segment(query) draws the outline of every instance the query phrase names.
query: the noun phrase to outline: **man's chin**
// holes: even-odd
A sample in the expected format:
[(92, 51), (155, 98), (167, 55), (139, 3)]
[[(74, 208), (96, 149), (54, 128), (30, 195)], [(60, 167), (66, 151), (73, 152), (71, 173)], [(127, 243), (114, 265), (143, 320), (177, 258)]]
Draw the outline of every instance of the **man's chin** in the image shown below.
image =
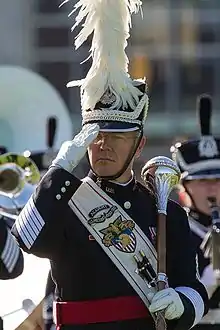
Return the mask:
[(109, 165), (107, 166), (99, 166), (95, 168), (94, 169), (95, 172), (98, 176), (103, 177), (112, 177), (117, 174), (117, 171), (112, 168), (113, 167)]

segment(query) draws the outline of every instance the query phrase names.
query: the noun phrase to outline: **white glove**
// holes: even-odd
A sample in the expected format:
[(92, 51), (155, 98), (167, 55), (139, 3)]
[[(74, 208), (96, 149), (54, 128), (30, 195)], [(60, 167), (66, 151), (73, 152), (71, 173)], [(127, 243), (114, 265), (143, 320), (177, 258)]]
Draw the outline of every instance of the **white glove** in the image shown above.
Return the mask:
[(149, 311), (152, 313), (159, 312), (157, 311), (165, 310), (165, 318), (169, 320), (176, 319), (180, 318), (182, 315), (184, 311), (184, 306), (180, 297), (178, 293), (172, 288), (167, 288), (165, 289), (160, 291), (155, 294), (152, 299), (151, 304), (149, 307)]
[(88, 124), (84, 126), (83, 126), (82, 130), (76, 135), (72, 141), (65, 141), (62, 145), (55, 159), (53, 160), (52, 165), (57, 165), (61, 167), (67, 171), (71, 173), (73, 170), (79, 163), (86, 153), (88, 146), (95, 140), (98, 135), (100, 128), (98, 124)]

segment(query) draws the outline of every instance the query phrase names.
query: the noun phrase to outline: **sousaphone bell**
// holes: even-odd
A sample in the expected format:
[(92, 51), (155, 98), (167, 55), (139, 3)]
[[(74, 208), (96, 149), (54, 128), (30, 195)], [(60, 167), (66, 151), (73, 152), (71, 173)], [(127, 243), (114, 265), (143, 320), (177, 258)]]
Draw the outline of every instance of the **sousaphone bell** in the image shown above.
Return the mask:
[(34, 162), (29, 158), (19, 154), (13, 153), (7, 153), (0, 155), (0, 215), (7, 217), (16, 219), (16, 215), (18, 215), (21, 210), (25, 205), (34, 191), (37, 184), (40, 180), (40, 172), (38, 168)]

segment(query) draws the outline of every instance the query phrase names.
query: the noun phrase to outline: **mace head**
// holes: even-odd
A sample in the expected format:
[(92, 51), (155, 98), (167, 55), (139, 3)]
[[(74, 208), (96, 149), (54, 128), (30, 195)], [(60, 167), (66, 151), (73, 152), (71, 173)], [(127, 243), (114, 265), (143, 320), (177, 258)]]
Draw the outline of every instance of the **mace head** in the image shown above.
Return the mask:
[(175, 162), (171, 159), (167, 157), (163, 156), (158, 156), (151, 159), (146, 163), (142, 169), (141, 174), (142, 177), (148, 170), (151, 173), (149, 174), (154, 174), (158, 169), (161, 173), (163, 171), (165, 172), (172, 173), (172, 172), (180, 177), (181, 173), (179, 168)]
[(153, 158), (146, 163), (142, 169), (141, 176), (145, 183), (148, 179), (148, 173), (154, 178), (154, 186), (155, 192), (157, 199), (158, 212), (166, 214), (167, 203), (169, 195), (172, 190), (179, 182), (181, 173), (177, 165), (174, 161), (167, 157), (163, 156), (158, 156)]

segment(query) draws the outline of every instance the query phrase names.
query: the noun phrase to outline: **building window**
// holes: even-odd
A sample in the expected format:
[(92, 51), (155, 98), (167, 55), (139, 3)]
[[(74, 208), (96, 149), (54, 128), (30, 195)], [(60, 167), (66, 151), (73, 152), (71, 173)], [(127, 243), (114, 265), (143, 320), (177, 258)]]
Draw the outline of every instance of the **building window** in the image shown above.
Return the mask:
[(36, 5), (38, 13), (59, 13), (61, 12), (61, 8), (59, 8), (59, 5), (64, 1), (60, 0), (38, 0)]
[(129, 68), (129, 72), (132, 78), (135, 79), (142, 78), (142, 79), (146, 77), (148, 88), (148, 94), (150, 98), (150, 108), (152, 112), (159, 111), (165, 111), (165, 75), (163, 62), (154, 60), (149, 60), (147, 56), (143, 55), (135, 55), (130, 61)]
[(150, 100), (150, 111), (151, 113), (160, 112), (164, 112), (166, 107), (165, 91), (166, 89), (166, 79), (165, 74), (164, 65), (163, 61), (158, 61), (156, 60), (151, 62), (152, 69), (151, 79), (151, 83), (148, 79), (148, 78), (147, 74), (146, 76), (148, 82), (148, 93)]
[(197, 96), (201, 94), (206, 93), (213, 95), (215, 92), (215, 68), (214, 64), (215, 62), (210, 59), (204, 59), (200, 60), (199, 59), (191, 64), (185, 65), (180, 66), (180, 111), (195, 111), (196, 101)]
[(215, 34), (214, 25), (212, 24), (206, 24), (202, 23), (200, 27), (198, 41), (201, 43), (208, 43), (212, 44), (215, 43)]
[(67, 105), (69, 105), (69, 91), (66, 85), (69, 80), (69, 64), (67, 63), (63, 63), (59, 62), (61, 63), (39, 63), (38, 66), (38, 72), (50, 82), (58, 91), (61, 95), (62, 99), (63, 98)]
[(61, 27), (55, 27), (51, 28), (38, 28), (36, 32), (36, 38), (37, 46), (40, 47), (67, 47), (69, 44), (69, 32), (70, 34), (69, 28)]

